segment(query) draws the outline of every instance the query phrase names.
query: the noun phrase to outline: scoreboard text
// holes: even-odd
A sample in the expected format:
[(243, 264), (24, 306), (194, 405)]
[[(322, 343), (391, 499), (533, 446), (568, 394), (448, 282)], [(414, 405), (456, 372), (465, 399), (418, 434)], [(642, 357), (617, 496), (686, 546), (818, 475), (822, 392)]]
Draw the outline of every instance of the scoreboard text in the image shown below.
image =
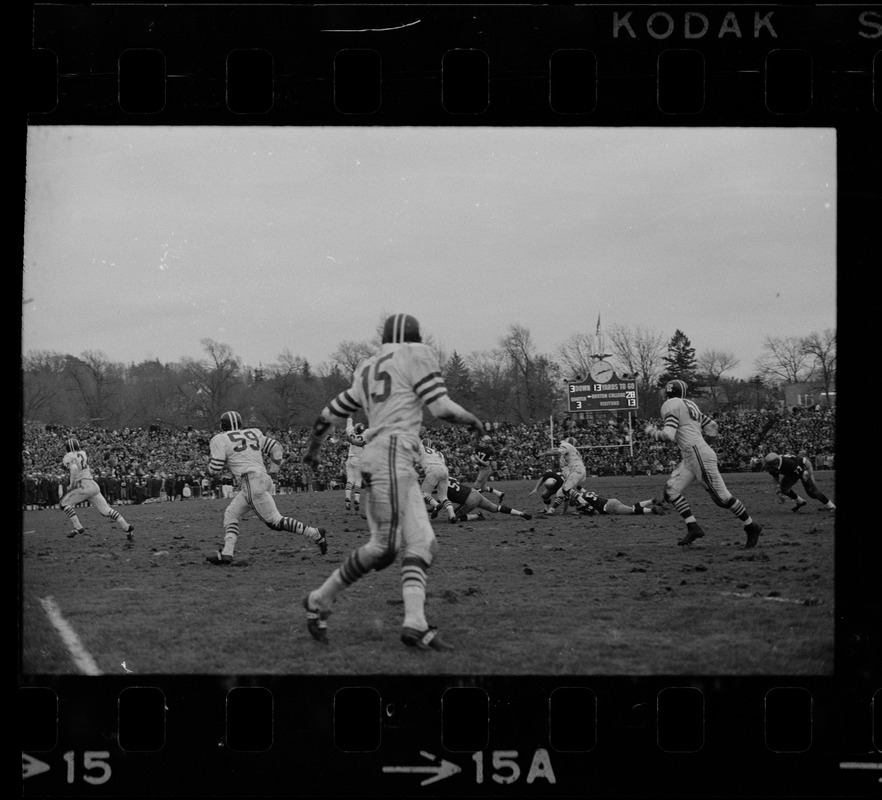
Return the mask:
[(599, 411), (633, 411), (638, 409), (638, 394), (636, 381), (621, 379), (614, 375), (612, 380), (602, 383), (587, 382), (568, 382), (568, 412)]

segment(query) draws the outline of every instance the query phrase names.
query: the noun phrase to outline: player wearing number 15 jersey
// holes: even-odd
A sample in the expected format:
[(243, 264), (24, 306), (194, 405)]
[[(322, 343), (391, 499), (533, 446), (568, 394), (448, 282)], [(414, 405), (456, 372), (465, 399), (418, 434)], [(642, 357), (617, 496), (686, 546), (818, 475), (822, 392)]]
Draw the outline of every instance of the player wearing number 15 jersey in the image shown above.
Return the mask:
[(434, 417), (470, 428), (476, 436), (484, 431), (480, 420), (449, 397), (435, 350), (422, 343), (417, 319), (405, 314), (394, 314), (385, 321), (380, 349), (357, 366), (351, 387), (332, 398), (316, 419), (303, 462), (313, 467), (319, 463), (319, 451), (334, 422), (363, 411), (369, 420), (361, 467), (366, 496), (365, 510), (370, 532), (370, 540), (355, 549), (321, 586), (304, 597), (309, 634), (318, 641), (327, 644), (327, 619), (338, 594), (373, 570), (385, 569), (401, 554), (401, 587), (405, 614), (400, 638), (405, 645), (422, 650), (451, 649), (427, 622), (425, 614), (427, 571), (435, 556), (437, 544), (414, 466), (420, 459), (420, 430), (425, 406)]
[(667, 441), (677, 443), (682, 459), (671, 474), (665, 486), (664, 498), (673, 505), (686, 523), (687, 531), (683, 539), (678, 541), (678, 545), (687, 545), (704, 535), (682, 493), (685, 488), (697, 480), (717, 506), (728, 509), (742, 522), (747, 537), (745, 548), (754, 547), (762, 530), (761, 526), (752, 520), (743, 503), (729, 492), (719, 471), (716, 454), (704, 437), (716, 438), (717, 423), (699, 410), (693, 401), (686, 399), (687, 384), (680, 379), (668, 381), (665, 385), (666, 399), (660, 410), (664, 424), (660, 430), (649, 424), (644, 429), (644, 433), (656, 441)]
[[(327, 549), (326, 530), (307, 525), (293, 518), (282, 515), (278, 510), (272, 494), (273, 477), (280, 469), (283, 453), (282, 444), (275, 439), (266, 436), (257, 428), (243, 426), (241, 415), (233, 410), (222, 414), (220, 422), (221, 432), (212, 437), (210, 444), (209, 471), (215, 477), (228, 468), (239, 487), (226, 508), (223, 516), (224, 538), (223, 549), (206, 558), (212, 565), (227, 566), (232, 564), (241, 518), (250, 508), (268, 528), (300, 534), (316, 543), (324, 556)], [(270, 469), (266, 468), (264, 457), (270, 462)]]

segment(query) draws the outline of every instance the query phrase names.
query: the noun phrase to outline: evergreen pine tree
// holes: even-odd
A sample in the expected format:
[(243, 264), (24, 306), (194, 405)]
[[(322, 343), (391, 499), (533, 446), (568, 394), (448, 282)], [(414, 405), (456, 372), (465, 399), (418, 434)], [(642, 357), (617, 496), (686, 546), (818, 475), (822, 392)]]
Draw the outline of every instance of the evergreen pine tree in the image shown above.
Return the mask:
[(694, 389), (696, 382), (697, 363), (694, 350), (689, 339), (681, 330), (677, 329), (669, 341), (667, 355), (663, 357), (665, 369), (659, 379), (658, 384), (661, 389), (669, 380), (678, 379), (685, 381), (690, 391)]

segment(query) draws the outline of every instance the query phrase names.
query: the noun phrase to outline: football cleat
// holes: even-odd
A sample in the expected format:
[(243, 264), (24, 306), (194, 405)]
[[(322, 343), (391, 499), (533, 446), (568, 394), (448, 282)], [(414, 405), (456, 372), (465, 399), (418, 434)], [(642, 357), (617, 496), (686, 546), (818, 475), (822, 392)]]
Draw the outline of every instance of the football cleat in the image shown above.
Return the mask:
[(327, 552), (327, 544), (326, 531), (323, 527), (318, 529), (320, 536), (314, 541), (318, 546), (320, 550), (321, 555), (325, 555)]
[(431, 626), (425, 631), (421, 632), (413, 628), (407, 627), (403, 628), (401, 634), (401, 640), (406, 646), (415, 648), (422, 651), (436, 650), (437, 651), (445, 651), (454, 650), (453, 646), (445, 642), (440, 638), (437, 628)]
[(133, 536), (134, 526), (130, 524), (129, 527), (128, 531), (126, 533), (126, 537), (128, 542), (132, 542), (134, 541)]
[(221, 566), (230, 566), (233, 562), (233, 556), (224, 554), (218, 550), (215, 554), (206, 557), (206, 560), (211, 564)]
[(657, 515), (665, 515), (666, 512), (663, 506), (659, 504), (654, 502), (650, 507), (652, 514)]
[(694, 523), (687, 523), (687, 532), (685, 536), (676, 543), (679, 545), (687, 545), (704, 536), (704, 532), (702, 529), (697, 523), (693, 522)]
[(753, 522), (744, 529), (747, 535), (747, 539), (745, 544), (745, 548), (754, 548), (758, 542), (758, 538), (762, 531), (762, 526), (755, 522)]
[(345, 501), (345, 509), (346, 511), (350, 511), (351, 509), (351, 504), (349, 500)]
[(77, 528), (79, 529), (75, 529), (67, 534), (67, 538), (73, 538), (79, 534), (84, 534), (86, 529), (82, 528)]
[(436, 519), (437, 518), (440, 507), (440, 505), (436, 505), (432, 510), (430, 514), (430, 518), (432, 519)]
[(503, 492), (499, 494), (499, 495), (497, 503), (501, 505), (503, 502), (505, 495), (506, 494)]
[(303, 606), (306, 612), (307, 622), (307, 629), (313, 639), (322, 644), (328, 644), (327, 631), (327, 619), (331, 612), (325, 611), (310, 607), (309, 600), (309, 594), (303, 598)]
[(800, 499), (791, 510), (793, 512), (798, 512), (803, 506), (807, 505), (807, 500)]
[(532, 520), (532, 515), (531, 515), (527, 513), (523, 513), (521, 516), (523, 520), (528, 521)]
[(453, 524), (454, 524), (460, 521), (455, 514), (453, 515), (448, 516), (448, 523)]

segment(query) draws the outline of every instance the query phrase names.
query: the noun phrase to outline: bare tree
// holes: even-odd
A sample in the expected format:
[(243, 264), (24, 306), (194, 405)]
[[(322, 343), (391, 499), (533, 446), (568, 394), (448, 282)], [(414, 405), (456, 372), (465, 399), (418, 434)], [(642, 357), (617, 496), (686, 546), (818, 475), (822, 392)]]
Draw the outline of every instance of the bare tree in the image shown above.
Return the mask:
[(181, 361), (186, 380), (179, 385), (179, 391), (185, 394), (185, 399), (193, 409), (197, 422), (203, 427), (210, 427), (215, 419), (219, 419), (221, 413), (237, 403), (240, 399), (236, 390), (240, 383), (240, 377), (242, 368), (241, 361), (233, 352), (229, 345), (217, 342), (209, 338), (204, 338), (199, 342), (209, 357), (207, 361), (198, 361), (188, 358)]
[(106, 422), (111, 414), (111, 402), (118, 395), (121, 384), (121, 365), (113, 364), (102, 351), (84, 351), (79, 358), (69, 357), (67, 367), (67, 372), (78, 390), (89, 420), (93, 422)]
[(505, 363), (505, 355), (501, 350), (486, 352), (472, 352), (466, 360), (471, 376), (476, 398), (481, 398), (475, 407), (483, 418), (488, 421), (502, 420), (509, 406), (510, 384)]
[(735, 368), (740, 362), (731, 352), (708, 349), (698, 355), (696, 362), (699, 373), (704, 376), (704, 380), (710, 391), (714, 409), (719, 407), (721, 393), (725, 391), (721, 381), (723, 374)]
[(54, 410), (62, 401), (63, 376), (67, 363), (67, 357), (59, 353), (51, 351), (30, 351), (22, 359), (22, 418), (29, 421), (37, 419), (40, 415), (47, 414), (54, 415)]
[(804, 350), (803, 339), (796, 337), (766, 337), (763, 344), (763, 354), (754, 362), (759, 376), (768, 384), (797, 383), (810, 380), (813, 374), (813, 368), (808, 353)]
[(665, 335), (638, 325), (633, 327), (617, 324), (609, 329), (608, 334), (614, 354), (628, 374), (636, 375), (638, 388), (643, 399), (643, 408), (655, 410), (658, 392), (658, 380), (664, 369), (663, 359), (666, 352), (667, 342)]
[(365, 358), (376, 352), (377, 346), (366, 340), (357, 341), (353, 340), (345, 340), (340, 342), (336, 350), (330, 356), (331, 363), (338, 366), (344, 375), (351, 379), (359, 363)]
[(802, 340), (802, 351), (808, 357), (813, 359), (813, 371), (819, 375), (824, 386), (826, 403), (830, 405), (830, 390), (836, 374), (837, 354), (837, 334), (835, 329), (826, 329), (822, 332), (812, 332)]
[(580, 380), (586, 378), (590, 368), (594, 361), (592, 356), (598, 352), (598, 344), (595, 336), (583, 333), (576, 333), (571, 335), (562, 343), (558, 346), (556, 354), (563, 372), (572, 380)]

